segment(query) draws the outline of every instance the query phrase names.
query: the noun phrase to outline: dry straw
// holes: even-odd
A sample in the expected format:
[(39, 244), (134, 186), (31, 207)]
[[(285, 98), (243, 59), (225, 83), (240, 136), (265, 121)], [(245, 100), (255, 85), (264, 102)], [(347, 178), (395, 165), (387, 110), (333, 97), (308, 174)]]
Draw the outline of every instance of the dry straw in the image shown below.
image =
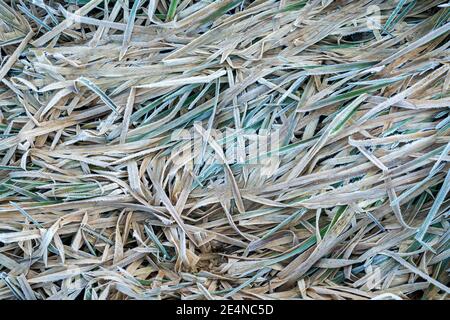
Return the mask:
[[(0, 1), (0, 299), (237, 299), (448, 299), (450, 152), (449, 6), (445, 1), (295, 0), (116, 0)], [(254, 144), (245, 134), (251, 130), (257, 139), (263, 130), (277, 134), (277, 149), (257, 144), (256, 162), (245, 156)], [(198, 140), (178, 139), (182, 132), (202, 137)], [(235, 161), (228, 161), (229, 150), (236, 150)]]

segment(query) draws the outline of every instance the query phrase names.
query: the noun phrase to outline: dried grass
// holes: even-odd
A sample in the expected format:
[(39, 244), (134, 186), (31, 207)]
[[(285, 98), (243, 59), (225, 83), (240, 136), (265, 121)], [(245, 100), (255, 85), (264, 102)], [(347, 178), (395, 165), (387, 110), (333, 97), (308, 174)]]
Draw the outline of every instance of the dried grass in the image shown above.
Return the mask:
[[(442, 1), (223, 0), (219, 1), (173, 0), (14, 1), (0, 0), (0, 273), (0, 299), (187, 299), (448, 299), (448, 294), (450, 157), (449, 7)], [(280, 155), (272, 170), (263, 164), (209, 162), (211, 150), (224, 159), (224, 141), (214, 138), (213, 129), (234, 131), (238, 153), (246, 147), (240, 132), (249, 129), (277, 130), (280, 134)], [(179, 129), (191, 129), (205, 137), (198, 153), (187, 159), (173, 153), (190, 146), (171, 137)], [(381, 29), (368, 29), (368, 16), (379, 7)], [(185, 161), (173, 162), (175, 156)]]

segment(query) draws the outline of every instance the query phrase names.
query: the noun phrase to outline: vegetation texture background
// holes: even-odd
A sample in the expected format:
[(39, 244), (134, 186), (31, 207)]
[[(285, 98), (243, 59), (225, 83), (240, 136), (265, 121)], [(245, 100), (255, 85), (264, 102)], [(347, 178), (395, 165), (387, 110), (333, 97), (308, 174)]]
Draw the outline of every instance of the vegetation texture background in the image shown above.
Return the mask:
[[(252, 0), (114, 0), (49, 1), (45, 0), (0, 0), (0, 299), (308, 299), (448, 299), (450, 152), (449, 4), (441, 0), (354, 0)], [(235, 149), (239, 160), (251, 143), (242, 133), (248, 130), (278, 132), (279, 150), (258, 154), (258, 161), (222, 162), (230, 148)], [(192, 142), (174, 137), (181, 129), (201, 134), (199, 153), (188, 153)], [(232, 131), (231, 146), (212, 132)]]

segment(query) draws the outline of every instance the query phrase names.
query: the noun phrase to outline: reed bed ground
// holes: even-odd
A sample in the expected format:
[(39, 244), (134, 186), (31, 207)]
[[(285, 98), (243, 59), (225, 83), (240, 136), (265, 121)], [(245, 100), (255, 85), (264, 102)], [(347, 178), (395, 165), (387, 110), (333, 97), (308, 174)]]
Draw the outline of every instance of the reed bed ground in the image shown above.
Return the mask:
[(340, 0), (208, 0), (78, 0), (58, 1), (0, 0), (0, 299), (329, 299), (447, 299), (449, 292), (450, 125), (449, 2), (438, 0)]

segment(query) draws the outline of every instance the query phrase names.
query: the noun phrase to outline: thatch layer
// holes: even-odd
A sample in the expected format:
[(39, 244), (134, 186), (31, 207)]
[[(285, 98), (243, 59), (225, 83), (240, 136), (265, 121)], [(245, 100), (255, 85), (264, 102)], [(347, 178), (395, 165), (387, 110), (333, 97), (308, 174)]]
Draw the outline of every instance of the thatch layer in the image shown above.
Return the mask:
[[(449, 5), (442, 1), (223, 0), (217, 1), (176, 0), (0, 1), (0, 299), (173, 299), (444, 299), (448, 297), (450, 153)], [(260, 143), (265, 136), (271, 143)]]

